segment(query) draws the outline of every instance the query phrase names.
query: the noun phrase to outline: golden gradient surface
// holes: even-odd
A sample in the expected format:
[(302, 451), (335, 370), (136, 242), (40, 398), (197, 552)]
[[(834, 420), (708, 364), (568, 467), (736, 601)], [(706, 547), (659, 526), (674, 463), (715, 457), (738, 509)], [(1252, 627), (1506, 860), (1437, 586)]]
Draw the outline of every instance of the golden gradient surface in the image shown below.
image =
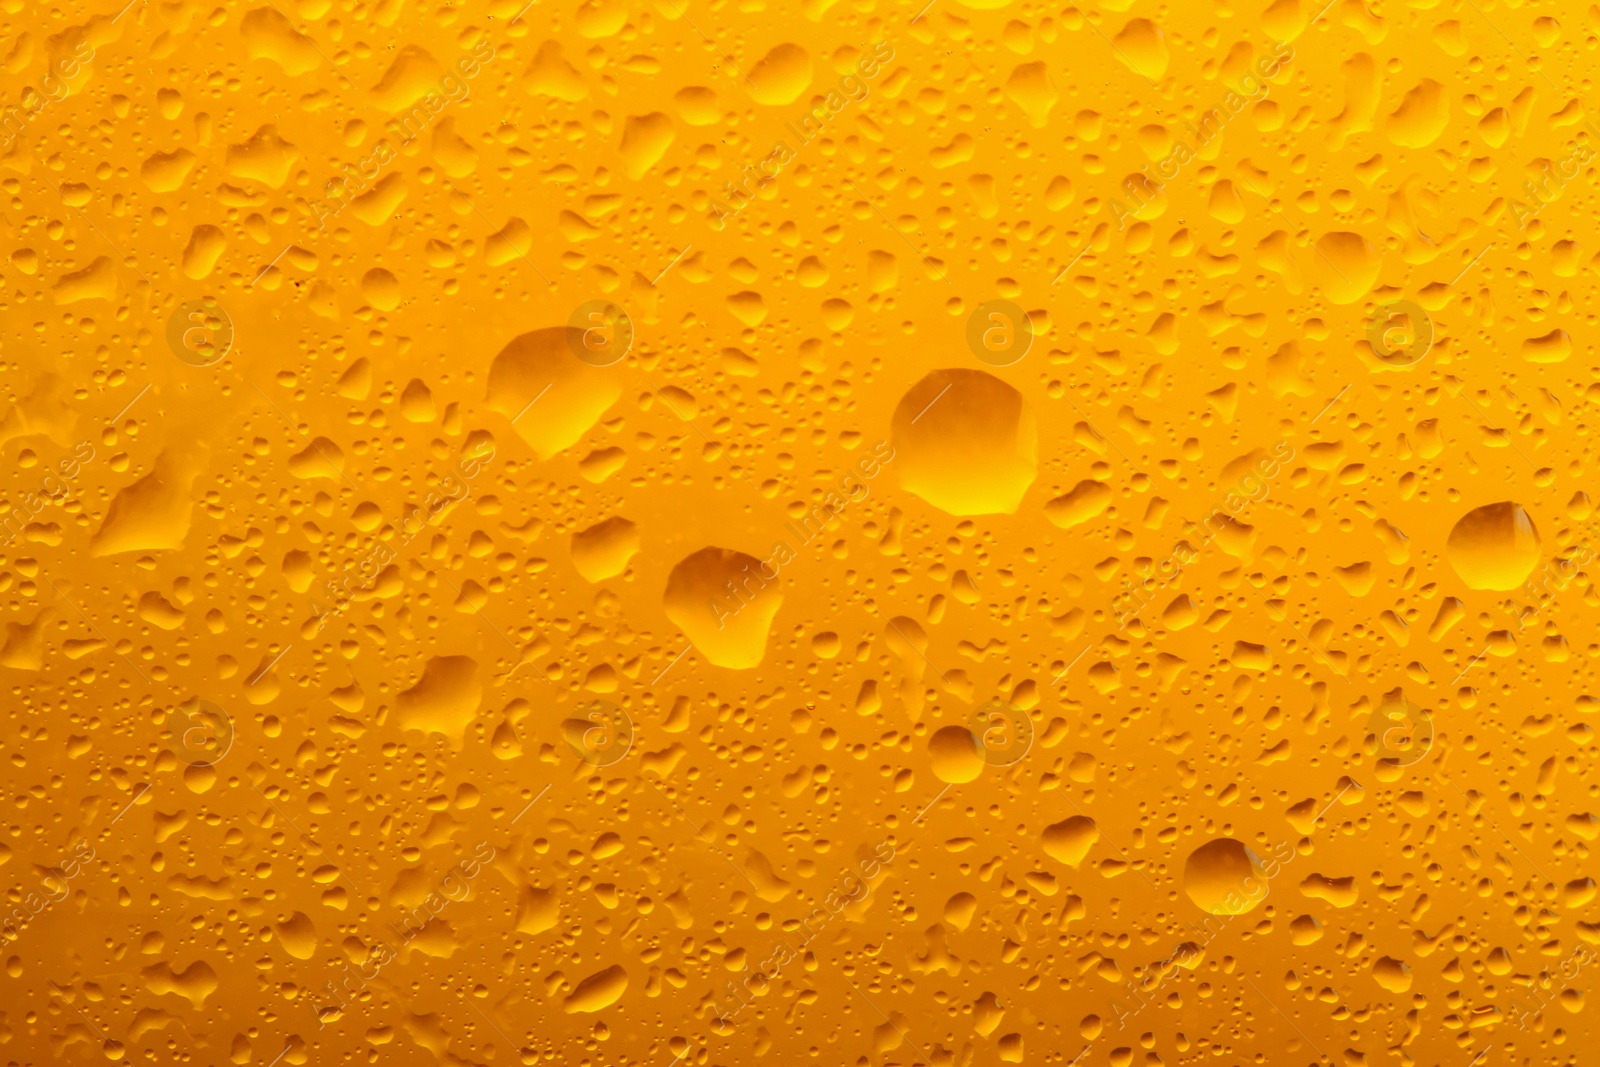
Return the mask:
[(1587, 997), (1600, 957), (1594, 552), (1600, 9), (1572, 0), (1109, 0), (1087, 7), (1012, 0), (313, 0), (0, 2), (0, 665), (7, 816), (0, 820), (0, 1060), (84, 1063), (952, 1067), (1588, 1065), (1600, 1043)]

